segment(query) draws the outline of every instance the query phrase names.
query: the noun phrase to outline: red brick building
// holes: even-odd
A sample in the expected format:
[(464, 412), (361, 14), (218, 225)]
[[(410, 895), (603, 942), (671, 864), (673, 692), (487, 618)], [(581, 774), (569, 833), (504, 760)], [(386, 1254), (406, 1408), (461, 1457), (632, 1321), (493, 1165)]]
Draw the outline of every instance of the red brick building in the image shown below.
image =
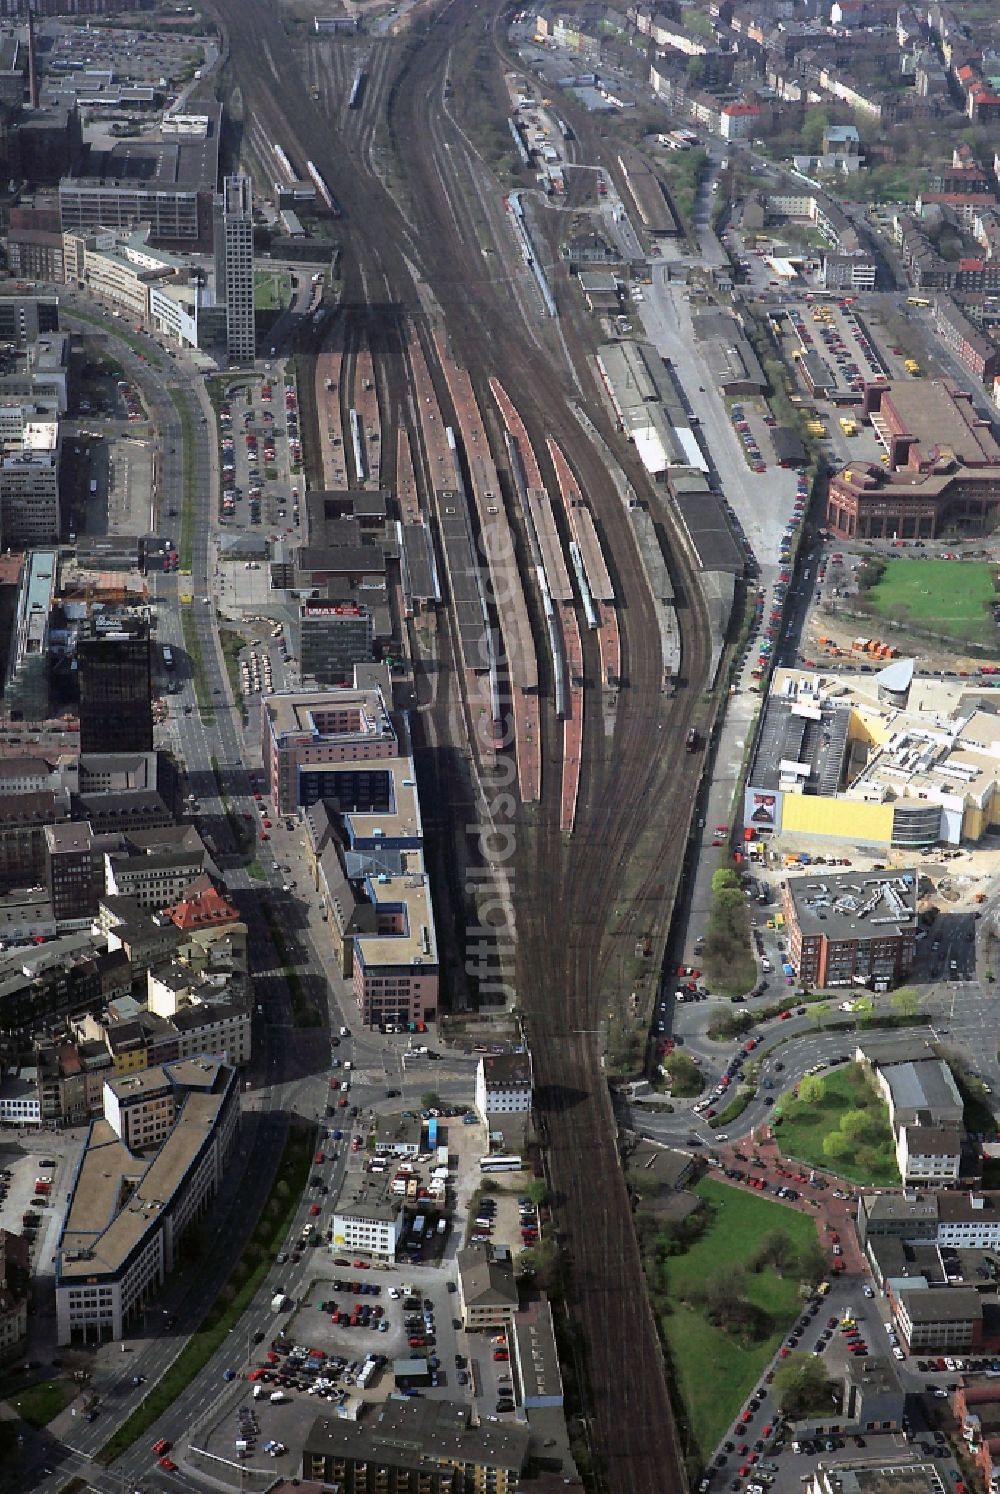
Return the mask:
[(1000, 1477), (1000, 1382), (973, 1380), (962, 1382), (952, 1397), (952, 1406), (961, 1434), (982, 1474), (988, 1490), (992, 1488), (994, 1476)]
[(866, 388), (862, 414), (870, 420), (889, 459), (888, 464), (853, 463), (830, 479), (826, 524), (841, 539), (868, 538), (933, 539), (947, 523), (982, 533), (1000, 506), (1000, 447), (986, 422), (979, 419), (969, 395), (938, 382), (915, 380), (901, 384), (871, 386)]

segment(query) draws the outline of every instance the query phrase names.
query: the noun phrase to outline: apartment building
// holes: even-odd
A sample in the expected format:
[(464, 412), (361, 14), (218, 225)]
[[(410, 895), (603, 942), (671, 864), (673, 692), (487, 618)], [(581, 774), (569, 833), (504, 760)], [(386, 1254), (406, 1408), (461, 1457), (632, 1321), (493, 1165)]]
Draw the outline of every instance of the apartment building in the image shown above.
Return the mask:
[[(56, 1256), (57, 1342), (61, 1345), (119, 1340), (141, 1323), (143, 1312), (175, 1266), (178, 1246), (189, 1226), (207, 1211), (220, 1186), (226, 1162), (235, 1140), (239, 1119), (239, 1085), (235, 1070), (215, 1060), (196, 1059), (163, 1066), (138, 1083), (139, 1075), (105, 1086), (106, 1114), (92, 1124), (74, 1179)], [(135, 1125), (141, 1140), (146, 1120), (149, 1136), (160, 1135), (158, 1149), (145, 1155), (133, 1153), (126, 1139)], [(173, 1124), (163, 1133), (163, 1118), (169, 1111)]]
[(512, 1324), (518, 1307), (518, 1293), (509, 1251), (499, 1252), (489, 1245), (475, 1245), (459, 1251), (457, 1256), (459, 1301), (464, 1328), (468, 1331), (481, 1331), (502, 1328)]
[(515, 1494), (528, 1461), (529, 1428), (514, 1421), (473, 1423), (469, 1405), (416, 1398), (383, 1401), (364, 1422), (319, 1417), (307, 1435), (302, 1453), (302, 1478), (335, 1487), (344, 1494), (366, 1494), (375, 1489), (384, 1494)]

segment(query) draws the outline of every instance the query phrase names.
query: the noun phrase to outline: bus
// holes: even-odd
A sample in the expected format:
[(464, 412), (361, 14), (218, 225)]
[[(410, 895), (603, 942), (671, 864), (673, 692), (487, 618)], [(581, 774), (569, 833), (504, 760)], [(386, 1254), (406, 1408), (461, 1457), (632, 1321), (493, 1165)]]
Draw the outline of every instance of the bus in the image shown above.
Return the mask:
[(907, 296), (907, 304), (913, 306), (925, 308), (931, 305), (930, 299), (917, 296)]
[(495, 1155), (480, 1158), (480, 1172), (485, 1173), (515, 1171), (521, 1170), (523, 1165), (521, 1156), (516, 1155)]

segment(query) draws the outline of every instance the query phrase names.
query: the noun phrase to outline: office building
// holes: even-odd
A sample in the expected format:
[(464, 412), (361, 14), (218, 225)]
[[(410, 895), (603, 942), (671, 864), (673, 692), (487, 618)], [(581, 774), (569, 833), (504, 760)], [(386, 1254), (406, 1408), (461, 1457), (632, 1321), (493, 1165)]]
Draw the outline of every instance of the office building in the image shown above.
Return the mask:
[(782, 907), (786, 921), (789, 959), (802, 984), (815, 988), (866, 986), (876, 990), (886, 990), (903, 976), (912, 964), (916, 949), (917, 917), (916, 901), (917, 879), (915, 870), (868, 873), (826, 873), (822, 867), (811, 874), (789, 878), (782, 886)]
[(528, 1114), (532, 1107), (532, 1070), (530, 1053), (526, 1052), (480, 1056), (477, 1068), (476, 1093), (476, 1107), (484, 1120), (493, 1115)]
[[(105, 1115), (92, 1124), (71, 1188), (69, 1204), (56, 1255), (56, 1311), (58, 1344), (97, 1343), (120, 1339), (142, 1322), (143, 1312), (176, 1264), (178, 1246), (187, 1228), (206, 1212), (218, 1191), (239, 1123), (239, 1085), (235, 1070), (215, 1060), (195, 1058), (105, 1083)], [(136, 1153), (128, 1145), (132, 1136), (144, 1150)]]
[(359, 1252), (385, 1264), (394, 1263), (400, 1234), (401, 1200), (390, 1193), (386, 1178), (352, 1173), (346, 1177), (333, 1213), (331, 1249), (335, 1255), (344, 1252)]
[(153, 748), (151, 643), (148, 622), (136, 614), (96, 612), (81, 625), (77, 640), (77, 658), (80, 698), (80, 746), (82, 752), (146, 752)]
[(818, 1463), (812, 1474), (804, 1476), (801, 1486), (804, 1494), (888, 1494), (942, 1494), (943, 1484), (938, 1467), (933, 1461), (914, 1462), (908, 1453), (897, 1457), (872, 1459), (849, 1457), (841, 1465), (825, 1460)]
[(61, 509), (60, 492), (62, 447), (59, 421), (56, 415), (42, 407), (23, 405), (12, 410), (13, 420), (5, 419), (0, 437), (0, 538), (6, 549), (51, 544), (61, 537)]
[(102, 867), (99, 858), (95, 856), (91, 826), (86, 821), (49, 825), (45, 831), (46, 875), (48, 892), (54, 918), (59, 922), (91, 919), (96, 912), (100, 894), (103, 889)]
[(35, 344), (41, 334), (59, 331), (59, 305), (57, 296), (17, 295), (0, 297), (0, 342), (12, 344), (19, 349), (29, 348)]
[(270, 795), (279, 814), (293, 814), (300, 805), (309, 805), (326, 796), (322, 784), (322, 771), (333, 764), (363, 763), (399, 756), (399, 740), (389, 712), (385, 691), (377, 685), (372, 687), (280, 694), (261, 698), (262, 749), (265, 773)]
[(370, 661), (373, 656), (374, 626), (373, 616), (368, 606), (319, 600), (308, 600), (300, 603), (298, 621), (300, 670), (302, 677), (327, 685), (342, 685), (352, 681), (355, 664)]
[(514, 1421), (473, 1424), (470, 1408), (464, 1404), (413, 1398), (387, 1401), (378, 1405), (364, 1421), (319, 1417), (308, 1432), (302, 1454), (302, 1476), (336, 1488), (342, 1494), (442, 1494), (514, 1494), (528, 1460), (529, 1428)]
[(978, 413), (968, 392), (931, 380), (911, 380), (890, 385), (868, 385), (861, 407), (888, 459), (887, 463), (854, 462), (829, 479), (826, 525), (840, 539), (936, 539), (947, 525), (960, 522), (965, 532), (985, 532), (992, 524), (1000, 507), (1000, 445)]
[(13, 720), (44, 721), (49, 709), (49, 620), (56, 585), (58, 558), (57, 551), (37, 549), (28, 556), (19, 581), (13, 632), (8, 652), (3, 704)]
[(975, 1287), (932, 1287), (917, 1280), (905, 1283), (896, 1283), (889, 1293), (897, 1328), (909, 1353), (933, 1352), (939, 1354), (963, 1353), (980, 1346), (983, 1333), (983, 1302)]
[(206, 128), (197, 132), (161, 135), (144, 132), (142, 137), (117, 141), (110, 150), (89, 146), (80, 162), (79, 171), (61, 179), (57, 190), (61, 231), (131, 230), (148, 223), (152, 240), (181, 246), (209, 248), (212, 238), (212, 207), (218, 179), (221, 105), (213, 105), (211, 114), (203, 116)]
[(249, 177), (239, 174), (224, 179), (222, 192), (217, 202), (215, 221), (215, 263), (217, 300), (227, 308), (227, 353), (230, 363), (253, 363), (256, 349), (254, 310), (254, 275), (252, 189)]

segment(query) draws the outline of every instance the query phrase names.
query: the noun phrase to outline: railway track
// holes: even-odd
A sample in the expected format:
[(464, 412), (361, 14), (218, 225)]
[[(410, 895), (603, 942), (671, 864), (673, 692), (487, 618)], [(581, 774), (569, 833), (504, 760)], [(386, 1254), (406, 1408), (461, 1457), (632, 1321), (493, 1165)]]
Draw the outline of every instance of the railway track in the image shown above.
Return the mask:
[[(607, 538), (618, 594), (628, 600), (620, 615), (624, 677), (613, 734), (606, 738), (600, 709), (586, 712), (576, 830), (568, 851), (559, 831), (562, 728), (551, 708), (541, 714), (543, 771), (540, 805), (518, 822), (514, 888), (518, 933), (518, 997), (535, 1059), (539, 1110), (571, 1285), (569, 1310), (581, 1338), (580, 1368), (589, 1398), (591, 1438), (601, 1485), (610, 1494), (670, 1494), (687, 1486), (655, 1327), (649, 1310), (600, 1057), (607, 980), (619, 955), (609, 935), (632, 851), (655, 817), (661, 852), (626, 889), (629, 899), (665, 905), (677, 847), (686, 831), (696, 770), (684, 761), (683, 741), (708, 660), (705, 620), (696, 604), (681, 616), (687, 686), (671, 698), (662, 695), (659, 635), (638, 557), (597, 451), (568, 406), (579, 394), (561, 367), (558, 344), (524, 318), (528, 295), (513, 293), (502, 252), (492, 280), (481, 249), (482, 202), (472, 194), (448, 193), (447, 155), (469, 150), (439, 106), (449, 68), (461, 69), (463, 53), (489, 13), (445, 3), (426, 32), (406, 49), (387, 93), (388, 123), (413, 212), (413, 223), (403, 218), (365, 160), (342, 148), (313, 101), (302, 97), (299, 63), (274, 9), (263, 0), (211, 0), (230, 33), (234, 75), (261, 124), (296, 158), (315, 160), (344, 210), (346, 304), (363, 299), (358, 285), (389, 285), (394, 300), (420, 312), (430, 294), (443, 315), (457, 354), (480, 386), (495, 371), (508, 388), (533, 392), (524, 423), (536, 451), (550, 434), (566, 454)], [(429, 784), (430, 813), (441, 827), (456, 814), (477, 815), (466, 777), (442, 766), (454, 712), (440, 695), (428, 713), (429, 748), (418, 753)], [(596, 427), (617, 442), (590, 384), (581, 397)], [(697, 596), (696, 580), (677, 564), (690, 596)], [(281, 99), (296, 99), (294, 130)], [(265, 41), (274, 72), (259, 66)]]

